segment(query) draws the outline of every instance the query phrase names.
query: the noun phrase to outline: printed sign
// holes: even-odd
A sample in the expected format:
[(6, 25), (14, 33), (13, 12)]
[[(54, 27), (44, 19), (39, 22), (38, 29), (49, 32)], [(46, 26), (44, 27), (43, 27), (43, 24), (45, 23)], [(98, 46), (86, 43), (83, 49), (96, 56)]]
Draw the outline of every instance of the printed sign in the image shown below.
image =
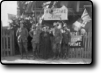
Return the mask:
[(71, 32), (71, 41), (69, 43), (70, 47), (74, 48), (78, 47), (82, 47), (83, 46), (82, 42), (83, 44), (82, 40), (82, 36), (81, 34), (80, 36), (78, 32)]
[(49, 8), (44, 9), (44, 20), (68, 20), (68, 9), (64, 6), (60, 8), (54, 8), (52, 13), (50, 13), (51, 9)]
[[(76, 47), (82, 47), (82, 39), (74, 42), (70, 42), (69, 44), (70, 46), (75, 48)], [(71, 38), (72, 40), (75, 39), (79, 39), (77, 38)]]

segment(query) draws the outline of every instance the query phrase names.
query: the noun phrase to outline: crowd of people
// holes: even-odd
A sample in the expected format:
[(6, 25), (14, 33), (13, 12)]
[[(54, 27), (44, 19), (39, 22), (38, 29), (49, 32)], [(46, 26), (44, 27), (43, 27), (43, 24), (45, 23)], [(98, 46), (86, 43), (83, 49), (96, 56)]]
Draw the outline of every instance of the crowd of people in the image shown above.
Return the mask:
[(21, 55), (21, 58), (24, 58), (23, 49), (24, 48), (26, 54), (26, 58), (30, 58), (29, 57), (28, 51), (27, 44), (28, 39), (27, 38), (29, 34), (32, 38), (32, 45), (33, 51), (32, 49), (33, 53), (33, 59), (39, 58), (44, 59), (58, 59), (63, 58), (61, 59), (66, 58), (64, 59), (68, 58), (69, 48), (69, 43), (71, 39), (70, 29), (67, 26), (65, 22), (62, 26), (62, 23), (58, 22), (54, 22), (53, 25), (55, 27), (51, 28), (49, 26), (40, 24), (39, 23), (35, 24), (37, 25), (33, 24), (31, 30), (28, 32), (26, 28), (24, 26), (23, 21), (20, 22), (20, 27), (17, 31), (16, 34), (20, 51)]

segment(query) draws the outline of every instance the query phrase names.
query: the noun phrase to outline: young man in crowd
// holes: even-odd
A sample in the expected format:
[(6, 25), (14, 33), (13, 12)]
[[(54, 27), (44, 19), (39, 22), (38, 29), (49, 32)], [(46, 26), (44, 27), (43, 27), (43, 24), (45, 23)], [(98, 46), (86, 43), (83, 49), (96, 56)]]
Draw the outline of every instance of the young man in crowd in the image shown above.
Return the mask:
[(69, 47), (69, 43), (71, 38), (70, 35), (70, 29), (67, 29), (69, 28), (65, 25), (67, 24), (64, 24), (63, 29), (63, 33), (62, 34), (63, 38), (62, 41), (62, 45), (61, 56), (64, 60), (65, 59), (68, 57)]
[(28, 58), (28, 54), (27, 43), (28, 31), (24, 26), (23, 21), (20, 21), (20, 29), (19, 27), (16, 33), (18, 44), (21, 55), (21, 58), (25, 57), (24, 56), (23, 51), (23, 47), (26, 53), (26, 58)]
[(38, 57), (38, 52), (39, 40), (40, 32), (41, 32), (39, 27), (37, 26), (39, 25), (35, 26), (37, 25), (33, 25), (33, 27), (29, 33), (29, 34), (32, 38), (32, 42), (31, 40), (32, 44), (33, 50), (33, 58), (36, 59), (34, 58)]
[(54, 38), (53, 48), (54, 54), (54, 58), (59, 58), (60, 57), (61, 49), (62, 36), (61, 29), (61, 24), (60, 23), (56, 23), (55, 25), (54, 32), (53, 30), (54, 34), (53, 32)]

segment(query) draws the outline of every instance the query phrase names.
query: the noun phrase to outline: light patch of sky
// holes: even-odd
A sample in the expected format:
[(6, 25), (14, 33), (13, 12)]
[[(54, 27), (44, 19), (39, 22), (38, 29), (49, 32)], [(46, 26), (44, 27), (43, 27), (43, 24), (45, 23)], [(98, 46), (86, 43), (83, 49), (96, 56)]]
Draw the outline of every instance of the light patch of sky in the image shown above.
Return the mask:
[(1, 15), (2, 25), (5, 26), (9, 26), (8, 19), (8, 13), (11, 14), (17, 15), (17, 1), (3, 1), (1, 5)]

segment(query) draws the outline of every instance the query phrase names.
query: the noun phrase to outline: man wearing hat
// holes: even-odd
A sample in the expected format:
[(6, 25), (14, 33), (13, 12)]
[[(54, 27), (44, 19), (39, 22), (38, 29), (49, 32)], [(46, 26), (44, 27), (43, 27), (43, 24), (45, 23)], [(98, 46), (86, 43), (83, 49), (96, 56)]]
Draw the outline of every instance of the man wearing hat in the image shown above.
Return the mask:
[(26, 28), (24, 27), (23, 22), (24, 21), (20, 21), (20, 29), (19, 27), (16, 33), (18, 44), (20, 50), (21, 56), (22, 59), (23, 57), (23, 46), (26, 53), (26, 58), (28, 58), (28, 54), (27, 43), (28, 32)]
[(55, 57), (53, 58), (59, 58), (61, 50), (61, 46), (62, 36), (60, 25), (59, 23), (55, 23), (54, 26), (55, 26), (54, 31), (54, 35), (53, 33), (54, 37), (54, 43), (53, 47), (54, 45), (53, 52), (54, 50), (54, 55)]
[(38, 54), (36, 51), (37, 50), (38, 50), (39, 41), (39, 37), (41, 32), (39, 27), (34, 25), (33, 26), (33, 27), (29, 33), (29, 35), (33, 38), (31, 42), (32, 42), (33, 52), (33, 56), (34, 58), (39, 55)]
[(66, 24), (64, 24), (63, 29), (63, 34), (62, 32), (63, 39), (62, 40), (62, 44), (61, 57), (63, 58), (67, 58), (69, 50), (69, 45), (68, 44), (70, 40), (71, 36), (70, 38), (70, 28), (69, 30)]

